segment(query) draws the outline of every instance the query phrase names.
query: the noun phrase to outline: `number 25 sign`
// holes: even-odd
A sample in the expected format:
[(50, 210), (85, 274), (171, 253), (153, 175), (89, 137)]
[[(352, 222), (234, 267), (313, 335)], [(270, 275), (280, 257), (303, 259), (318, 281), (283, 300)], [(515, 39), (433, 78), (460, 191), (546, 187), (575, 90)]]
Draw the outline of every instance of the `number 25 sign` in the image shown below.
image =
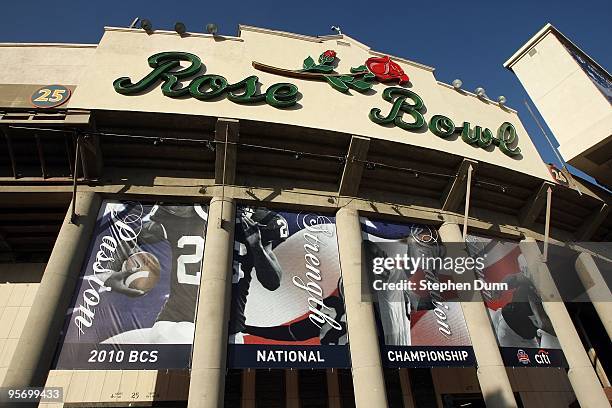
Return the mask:
[(31, 102), (35, 107), (42, 108), (51, 108), (59, 106), (65, 103), (71, 97), (71, 90), (65, 86), (59, 85), (47, 85), (35, 91), (31, 97)]

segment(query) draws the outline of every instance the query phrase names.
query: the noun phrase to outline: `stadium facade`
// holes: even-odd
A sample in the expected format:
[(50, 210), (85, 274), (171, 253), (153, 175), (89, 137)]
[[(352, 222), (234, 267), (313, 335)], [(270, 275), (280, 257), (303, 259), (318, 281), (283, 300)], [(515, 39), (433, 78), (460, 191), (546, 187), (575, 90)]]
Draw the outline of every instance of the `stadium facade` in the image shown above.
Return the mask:
[[(61, 399), (46, 394), (39, 407), (141, 406), (236, 407), (601, 407), (608, 406), (611, 320), (609, 294), (586, 292), (591, 301), (565, 302), (537, 294), (524, 277), (535, 271), (550, 281), (552, 265), (541, 260), (550, 245), (581, 241), (610, 242), (609, 191), (544, 163), (513, 108), (436, 80), (433, 67), (375, 51), (345, 34), (315, 37), (240, 25), (238, 37), (107, 27), (99, 44), (0, 44), (0, 329), (0, 379), (8, 406), (21, 406), (7, 392), (32, 387), (61, 387)], [(403, 253), (422, 259), (455, 251), (476, 256), (483, 247), (493, 251), (480, 272), (484, 280), (509, 283), (512, 289), (504, 295), (478, 291), (475, 299), (454, 302), (405, 290), (379, 295), (373, 303), (362, 290), (370, 260)], [(584, 250), (571, 259), (583, 286), (604, 280), (610, 254)], [(435, 268), (421, 267), (412, 275), (437, 283), (443, 274)], [(388, 282), (402, 279), (397, 269), (388, 268), (381, 274)]]

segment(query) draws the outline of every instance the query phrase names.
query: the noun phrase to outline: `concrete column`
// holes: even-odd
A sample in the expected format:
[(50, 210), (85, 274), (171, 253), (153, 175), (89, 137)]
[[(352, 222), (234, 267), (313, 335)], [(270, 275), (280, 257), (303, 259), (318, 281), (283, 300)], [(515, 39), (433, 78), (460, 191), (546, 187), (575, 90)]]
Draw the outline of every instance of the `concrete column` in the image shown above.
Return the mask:
[(17, 347), (11, 361), (2, 386), (9, 387), (43, 386), (52, 362), (67, 309), (72, 298), (94, 227), (101, 200), (98, 194), (90, 192), (79, 192), (76, 197), (76, 212), (78, 216), (75, 220), (75, 224), (71, 224), (71, 212), (69, 207), (45, 270), (36, 296), (36, 300), (31, 309)]
[(557, 290), (547, 265), (542, 262), (542, 255), (534, 239), (529, 237), (520, 242), (521, 251), (527, 261), (528, 269), (540, 289), (540, 294), (543, 300), (543, 307), (553, 326), (569, 366), (568, 376), (574, 392), (581, 407), (598, 408), (609, 408), (610, 405), (571, 319)]
[[(476, 293), (476, 297), (468, 302), (462, 302), (461, 305), (472, 343), (477, 363), (477, 374), (482, 394), (488, 408), (516, 408), (517, 404), (513, 392), (499, 349), (497, 341), (492, 329), (489, 315), (480, 295)], [(464, 241), (458, 223), (446, 222), (439, 228), (440, 237), (444, 243), (460, 243)], [(464, 254), (458, 256), (468, 256), (467, 250), (463, 250)], [(466, 276), (455, 275), (460, 279), (466, 278)]]
[(337, 370), (328, 369), (326, 370), (327, 380), (328, 402), (328, 408), (341, 408), (341, 403), (339, 383), (338, 374)]
[(336, 217), (339, 250), (343, 279), (347, 320), (348, 335), (350, 342), (350, 350), (356, 408), (387, 407), (387, 401), (382, 367), (373, 307), (373, 303), (361, 302), (362, 244), (362, 239), (358, 211), (344, 207), (339, 210)]
[(612, 339), (612, 302), (603, 299), (612, 299), (610, 291), (599, 269), (590, 254), (582, 252), (576, 260), (576, 269), (580, 279), (587, 289), (587, 294), (591, 300), (594, 307), (610, 339)]
[(235, 209), (234, 200), (230, 198), (213, 197), (210, 204), (206, 237), (204, 259), (198, 301), (188, 403), (188, 408), (200, 408), (223, 407), (225, 382), (225, 365), (228, 336), (228, 325), (231, 289), (233, 242)]

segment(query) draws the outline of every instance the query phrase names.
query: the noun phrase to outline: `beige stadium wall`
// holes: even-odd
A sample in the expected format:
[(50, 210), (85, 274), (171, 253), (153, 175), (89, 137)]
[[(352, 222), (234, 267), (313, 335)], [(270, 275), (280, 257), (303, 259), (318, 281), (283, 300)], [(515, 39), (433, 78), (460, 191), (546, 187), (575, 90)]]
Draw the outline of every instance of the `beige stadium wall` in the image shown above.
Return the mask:
[(36, 298), (36, 294), (45, 264), (0, 264), (0, 384), (3, 382), (6, 372), (14, 353), (30, 310)]
[(189, 372), (185, 370), (167, 370), (161, 371), (151, 370), (51, 370), (45, 387), (62, 387), (64, 394), (64, 403), (40, 403), (39, 407), (50, 408), (59, 408), (70, 403), (115, 403), (127, 406), (131, 403), (138, 402), (161, 401), (187, 401), (189, 386)]
[[(289, 69), (300, 69), (303, 60), (308, 56), (316, 58), (327, 49), (335, 49), (340, 59), (338, 72), (348, 72), (350, 68), (362, 65), (369, 57), (381, 55), (370, 50), (364, 45), (346, 36), (321, 39), (243, 27), (240, 37), (224, 37), (216, 39), (209, 35), (198, 34), (181, 37), (173, 32), (157, 32), (150, 34), (135, 29), (107, 28), (84, 76), (68, 105), (72, 108), (157, 112), (214, 116), (277, 123), (329, 130), (405, 143), (448, 152), (511, 169), (551, 181), (550, 174), (514, 110), (501, 108), (493, 101), (486, 102), (467, 92), (458, 92), (436, 80), (432, 68), (410, 61), (392, 57), (410, 77), (411, 85), (409, 89), (417, 93), (424, 101), (427, 111), (424, 116), (428, 120), (435, 114), (448, 115), (459, 127), (465, 121), (496, 131), (506, 120), (516, 126), (522, 158), (509, 158), (497, 148), (489, 152), (464, 143), (461, 138), (441, 139), (427, 130), (423, 132), (409, 132), (397, 127), (386, 127), (373, 123), (368, 116), (371, 108), (379, 107), (385, 115), (392, 105), (381, 97), (383, 89), (390, 84), (374, 84), (374, 94), (367, 95), (352, 91), (350, 95), (338, 92), (325, 82), (288, 78), (259, 71), (252, 67), (252, 61)], [(159, 85), (140, 95), (123, 95), (116, 93), (111, 83), (117, 78), (128, 77), (135, 82), (150, 72), (147, 60), (152, 54), (166, 51), (181, 51), (193, 53), (201, 58), (206, 68), (206, 73), (223, 75), (232, 84), (252, 75), (258, 75), (263, 90), (274, 83), (289, 82), (297, 85), (302, 96), (298, 107), (287, 109), (277, 109), (267, 105), (243, 105), (234, 103), (225, 98), (212, 102), (188, 98), (174, 99), (163, 96)]]
[(36, 44), (0, 43), (0, 84), (6, 85), (11, 84), (35, 84), (48, 85), (52, 84), (73, 85), (78, 85), (85, 72), (85, 68), (89, 63), (95, 52), (96, 45), (68, 44)]
[(553, 32), (550, 31), (534, 44), (531, 53), (525, 53), (513, 62), (507, 62), (506, 66), (515, 73), (556, 138), (560, 145), (560, 151), (565, 160), (568, 161), (609, 137), (612, 126), (612, 110), (610, 104), (596, 87)]

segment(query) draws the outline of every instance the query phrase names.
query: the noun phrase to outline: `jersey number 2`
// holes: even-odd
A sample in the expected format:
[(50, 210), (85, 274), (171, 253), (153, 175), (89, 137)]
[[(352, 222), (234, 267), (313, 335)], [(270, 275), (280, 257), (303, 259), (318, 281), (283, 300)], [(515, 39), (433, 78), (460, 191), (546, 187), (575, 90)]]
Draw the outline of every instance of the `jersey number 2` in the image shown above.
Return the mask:
[[(199, 285), (201, 272), (200, 269), (204, 251), (204, 239), (200, 236), (183, 236), (178, 240), (177, 245), (179, 248), (183, 248), (188, 245), (191, 246), (195, 246), (195, 254), (181, 255), (177, 258), (177, 278), (179, 283), (184, 284)], [(186, 264), (197, 264), (197, 269), (198, 271), (195, 275), (187, 273)]]

